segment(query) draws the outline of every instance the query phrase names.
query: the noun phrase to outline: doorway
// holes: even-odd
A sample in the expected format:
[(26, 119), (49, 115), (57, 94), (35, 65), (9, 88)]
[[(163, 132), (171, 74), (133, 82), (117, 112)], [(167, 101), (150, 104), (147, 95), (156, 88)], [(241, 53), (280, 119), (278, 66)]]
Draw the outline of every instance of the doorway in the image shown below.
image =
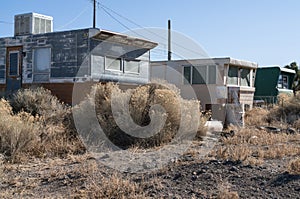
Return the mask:
[(13, 47), (7, 47), (6, 56), (6, 92), (7, 94), (11, 94), (21, 88), (22, 84), (22, 50), (23, 50), (22, 46), (15, 46)]

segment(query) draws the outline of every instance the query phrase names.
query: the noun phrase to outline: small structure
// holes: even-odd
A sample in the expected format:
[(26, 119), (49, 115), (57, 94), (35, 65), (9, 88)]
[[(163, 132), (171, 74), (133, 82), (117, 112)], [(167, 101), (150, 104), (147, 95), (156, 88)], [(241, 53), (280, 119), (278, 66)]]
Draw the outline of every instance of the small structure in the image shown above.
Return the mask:
[(292, 86), (295, 74), (295, 71), (291, 69), (284, 68), (277, 66), (271, 66), (269, 67), (260, 67), (257, 69), (255, 85), (256, 90), (254, 96), (254, 102), (258, 102), (262, 101), (265, 103), (277, 103), (278, 99), (278, 94), (283, 93), (290, 95), (291, 97), (293, 94)]
[(157, 61), (151, 62), (151, 79), (162, 79), (174, 84), (179, 88), (184, 95), (190, 84), (193, 89), (197, 97), (200, 101), (203, 109), (207, 111), (212, 110), (212, 118), (228, 123), (234, 123), (232, 124), (242, 123), (244, 108), (248, 109), (252, 108), (255, 89), (254, 87), (255, 71), (258, 65), (256, 63), (229, 58), (213, 58), (211, 59), (176, 60), (170, 61)]
[(133, 85), (147, 83), (149, 80), (150, 49), (157, 47), (156, 43), (142, 39), (128, 36), (123, 34), (113, 32), (94, 28), (56, 32), (52, 32), (53, 26), (52, 17), (42, 15), (34, 13), (30, 13), (15, 16), (15, 33), (14, 37), (0, 38), (0, 92), (1, 96), (8, 95), (21, 88), (27, 88), (33, 86), (42, 86), (52, 91), (52, 93), (62, 100), (68, 103), (72, 103), (72, 94), (74, 83), (87, 83), (112, 81), (116, 81), (125, 85)]

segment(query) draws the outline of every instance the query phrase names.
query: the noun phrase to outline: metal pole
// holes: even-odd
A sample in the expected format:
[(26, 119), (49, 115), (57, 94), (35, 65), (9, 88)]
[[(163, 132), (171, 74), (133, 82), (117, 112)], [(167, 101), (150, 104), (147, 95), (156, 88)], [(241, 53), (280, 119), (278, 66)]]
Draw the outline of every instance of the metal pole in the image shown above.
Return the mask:
[(96, 28), (96, 4), (97, 0), (94, 0), (93, 14), (93, 28)]
[(171, 20), (168, 20), (168, 61), (171, 61), (172, 56), (171, 49)]

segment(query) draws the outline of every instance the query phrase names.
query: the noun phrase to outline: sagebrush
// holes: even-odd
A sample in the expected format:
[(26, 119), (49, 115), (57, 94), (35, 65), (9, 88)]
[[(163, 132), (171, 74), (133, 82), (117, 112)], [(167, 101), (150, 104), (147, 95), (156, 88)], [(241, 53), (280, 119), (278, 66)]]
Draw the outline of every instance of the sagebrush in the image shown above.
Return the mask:
[[(134, 146), (148, 147), (159, 146), (162, 144), (185, 137), (193, 136), (204, 128), (203, 118), (200, 117), (200, 106), (199, 101), (193, 100), (183, 100), (180, 96), (178, 91), (170, 89), (168, 86), (153, 83), (140, 86), (134, 89), (130, 89), (125, 91), (121, 90), (117, 84), (112, 83), (100, 84), (92, 86), (91, 93), (88, 98), (76, 107), (73, 110), (76, 120), (80, 120), (76, 126), (80, 128), (80, 133), (89, 144), (94, 145), (99, 145), (107, 139), (115, 145), (121, 148), (126, 148)], [(95, 121), (95, 115), (92, 114), (96, 114), (97, 121)]]

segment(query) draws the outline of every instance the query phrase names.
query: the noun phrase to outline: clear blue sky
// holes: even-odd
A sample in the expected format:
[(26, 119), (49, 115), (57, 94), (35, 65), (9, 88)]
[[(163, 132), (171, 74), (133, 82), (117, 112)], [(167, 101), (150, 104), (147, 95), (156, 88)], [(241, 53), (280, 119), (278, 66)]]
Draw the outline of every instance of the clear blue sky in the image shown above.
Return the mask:
[[(220, 57), (229, 56), (234, 58), (257, 62), (260, 66), (269, 65), (278, 65), (283, 66), (295, 60), (300, 65), (300, 0), (294, 0), (188, 0), (184, 1), (180, 0), (151, 0), (147, 1), (139, 0), (100, 0), (101, 3), (106, 6), (144, 27), (153, 27), (166, 28), (168, 19), (172, 19), (172, 29), (181, 33), (191, 38), (200, 44), (211, 57)], [(13, 16), (20, 13), (33, 12), (54, 16), (54, 31), (91, 27), (92, 25), (92, 4), (90, 0), (12, 0), (6, 1), (2, 0), (0, 11), (0, 37), (13, 36)], [(99, 8), (97, 16), (97, 27), (108, 30), (120, 32), (126, 31), (126, 28), (121, 25)], [(138, 28), (136, 26), (112, 13), (111, 13), (123, 23), (130, 28)]]

